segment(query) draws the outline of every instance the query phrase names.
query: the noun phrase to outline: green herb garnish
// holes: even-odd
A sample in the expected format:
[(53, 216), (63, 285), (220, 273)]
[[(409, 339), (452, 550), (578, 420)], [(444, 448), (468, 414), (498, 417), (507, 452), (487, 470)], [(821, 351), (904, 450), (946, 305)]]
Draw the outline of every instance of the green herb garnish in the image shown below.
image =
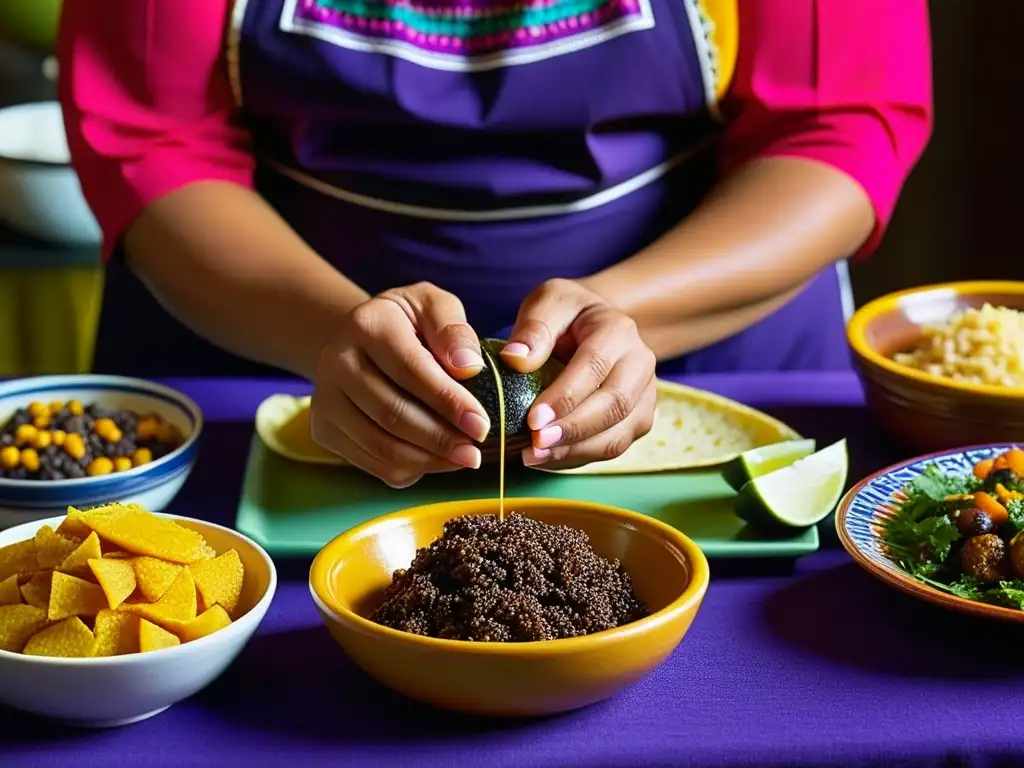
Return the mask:
[[(1007, 580), (985, 585), (961, 571), (959, 557), (954, 555), (962, 539), (955, 522), (959, 511), (973, 506), (973, 494), (981, 489), (994, 490), (997, 481), (1009, 490), (1024, 492), (1024, 482), (1011, 473), (1002, 473), (997, 480), (984, 482), (969, 474), (965, 476), (945, 474), (935, 465), (928, 465), (923, 472), (904, 488), (905, 499), (883, 525), (882, 536), (890, 556), (910, 575), (922, 582), (956, 596), (989, 604), (1024, 610), (1024, 580)], [(1009, 516), (1008, 526), (1014, 534), (1024, 531), (1024, 499), (1016, 499), (1006, 505)]]

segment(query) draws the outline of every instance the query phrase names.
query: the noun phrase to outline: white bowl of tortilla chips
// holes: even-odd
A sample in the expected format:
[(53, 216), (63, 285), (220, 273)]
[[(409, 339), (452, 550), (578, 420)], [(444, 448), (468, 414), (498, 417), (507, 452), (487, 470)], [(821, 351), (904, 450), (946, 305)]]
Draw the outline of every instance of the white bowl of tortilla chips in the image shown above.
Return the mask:
[[(0, 532), (0, 704), (86, 728), (126, 725), (152, 717), (209, 685), (231, 664), (258, 628), (273, 598), (277, 580), (275, 566), (267, 553), (250, 539), (230, 529), (199, 520), (168, 515), (154, 515), (137, 507), (114, 505), (84, 512), (70, 509), (68, 516), (27, 523)], [(117, 512), (103, 525), (92, 525), (88, 516), (108, 510)], [(169, 526), (171, 545), (161, 550)]]
[[(683, 470), (724, 464), (747, 450), (784, 441), (800, 439), (800, 435), (783, 423), (759, 411), (718, 395), (667, 381), (659, 381), (656, 419), (651, 431), (616, 459), (560, 472), (566, 474), (634, 474)], [(280, 394), (269, 397), (259, 406), (256, 416), (256, 431), (262, 441), (271, 451), (295, 461), (345, 466), (348, 462), (318, 446), (310, 436), (310, 397), (299, 398)]]

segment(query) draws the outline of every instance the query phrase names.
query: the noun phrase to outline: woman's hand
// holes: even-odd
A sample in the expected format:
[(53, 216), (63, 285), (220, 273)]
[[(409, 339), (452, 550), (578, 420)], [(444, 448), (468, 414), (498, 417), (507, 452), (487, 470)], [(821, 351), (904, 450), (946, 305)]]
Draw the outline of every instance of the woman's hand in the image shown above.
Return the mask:
[(655, 356), (640, 337), (635, 321), (577, 282), (559, 279), (546, 282), (525, 299), (502, 357), (505, 364), (523, 373), (537, 370), (552, 354), (567, 363), (566, 368), (533, 405), (527, 421), (533, 433), (533, 445), (522, 452), (525, 465), (565, 468), (616, 458), (652, 428), (656, 403)]
[(471, 440), (483, 441), (489, 430), (489, 420), (480, 403), (454, 379), (466, 379), (480, 372), (484, 365), (477, 336), (467, 323), (463, 306), (455, 296), (427, 283), (387, 291), (354, 308), (346, 318), (335, 339), (321, 350), (312, 403), (312, 437), (317, 443), (395, 488), (409, 487), (425, 474), (480, 467), (481, 453)]

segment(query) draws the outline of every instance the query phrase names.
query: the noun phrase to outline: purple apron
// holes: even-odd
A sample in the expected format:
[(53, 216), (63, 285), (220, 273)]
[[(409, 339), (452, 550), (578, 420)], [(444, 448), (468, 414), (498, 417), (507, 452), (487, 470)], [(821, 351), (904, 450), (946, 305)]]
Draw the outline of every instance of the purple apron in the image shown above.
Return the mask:
[[(370, 293), (427, 280), (460, 296), (473, 327), (482, 335), (506, 334), (524, 297), (545, 279), (583, 277), (630, 257), (684, 218), (715, 181), (712, 61), (702, 30), (700, 0), (236, 0), (226, 56), (235, 94), (255, 139), (258, 190), (317, 252)], [(750, 329), (706, 349), (662, 365), (662, 373), (848, 367), (839, 272), (829, 268), (785, 308)]]

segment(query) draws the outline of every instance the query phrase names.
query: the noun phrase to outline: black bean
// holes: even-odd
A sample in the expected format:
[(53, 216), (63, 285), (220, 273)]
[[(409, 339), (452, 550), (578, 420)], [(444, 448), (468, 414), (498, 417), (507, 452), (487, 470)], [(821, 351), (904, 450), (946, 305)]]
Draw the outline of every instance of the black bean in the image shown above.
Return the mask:
[(18, 466), (9, 470), (8, 474), (8, 478), (16, 480), (23, 480), (27, 478), (28, 473), (26, 469), (22, 466)]
[(0, 447), (4, 447), (15, 444), (15, 439), (13, 434), (9, 433), (4, 433), (6, 434), (0, 435)]
[(73, 416), (68, 419), (64, 426), (64, 431), (68, 432), (72, 432), (85, 435), (88, 431), (89, 421), (83, 416)]
[(68, 478), (80, 478), (86, 476), (85, 469), (81, 466), (73, 462), (70, 462), (65, 466), (64, 471)]

